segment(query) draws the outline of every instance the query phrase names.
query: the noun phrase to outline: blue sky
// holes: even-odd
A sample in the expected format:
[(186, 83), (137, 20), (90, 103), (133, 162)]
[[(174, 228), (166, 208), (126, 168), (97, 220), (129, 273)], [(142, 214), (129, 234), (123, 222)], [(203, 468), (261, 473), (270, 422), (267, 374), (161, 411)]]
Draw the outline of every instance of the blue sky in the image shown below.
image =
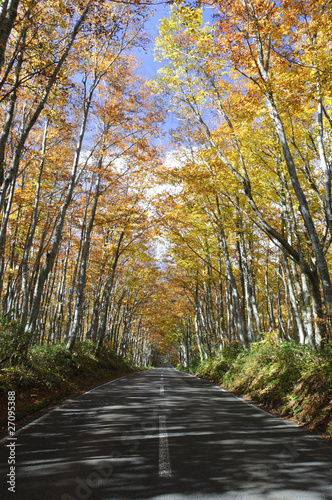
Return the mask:
[[(145, 54), (142, 50), (138, 52), (138, 56), (142, 61), (142, 66), (141, 73), (149, 78), (153, 78), (157, 74), (157, 69), (161, 67), (161, 64), (154, 61), (153, 53), (154, 45), (154, 39), (158, 33), (158, 28), (159, 20), (165, 17), (167, 17), (170, 6), (169, 4), (164, 4), (160, 3), (162, 4), (156, 6), (156, 10), (154, 16), (146, 24), (146, 30), (151, 36), (152, 40), (150, 45)], [(211, 21), (211, 10), (208, 8), (203, 8), (203, 17), (204, 23), (210, 21)]]
[(147, 33), (151, 36), (151, 42), (145, 54), (142, 50), (138, 52), (138, 56), (142, 61), (142, 67), (141, 72), (145, 77), (149, 78), (153, 78), (156, 74), (157, 70), (160, 66), (160, 63), (156, 63), (153, 56), (154, 44), (154, 39), (158, 33), (158, 28), (159, 20), (167, 16), (169, 9), (169, 5), (161, 4), (156, 6), (156, 11), (153, 17), (146, 24), (146, 29)]
[[(155, 77), (157, 73), (158, 68), (162, 67), (162, 64), (154, 61), (154, 57), (153, 53), (154, 49), (154, 40), (158, 33), (158, 28), (159, 20), (165, 17), (167, 17), (170, 5), (166, 4), (161, 4), (156, 6), (156, 10), (154, 16), (147, 22), (145, 27), (147, 32), (151, 37), (151, 42), (145, 51), (141, 50), (136, 51), (138, 59), (142, 60), (142, 66), (138, 72), (147, 79), (151, 79)], [(165, 122), (164, 126), (164, 130), (168, 130), (172, 128), (175, 128), (178, 124), (177, 120), (172, 116), (168, 115)]]
[[(158, 33), (158, 24), (161, 19), (168, 16), (170, 4), (161, 4), (156, 6), (155, 14), (146, 24), (146, 31), (151, 37), (151, 42), (146, 51), (141, 50), (137, 51), (138, 58), (142, 60), (142, 66), (139, 72), (141, 74), (147, 79), (151, 79), (155, 77), (158, 69), (163, 65), (159, 62), (155, 62), (153, 53), (154, 49), (154, 40)], [(179, 124), (175, 117), (169, 115), (166, 120), (164, 127), (165, 130), (176, 127)], [(203, 22), (205, 23), (211, 20), (211, 10), (208, 8), (203, 8)]]

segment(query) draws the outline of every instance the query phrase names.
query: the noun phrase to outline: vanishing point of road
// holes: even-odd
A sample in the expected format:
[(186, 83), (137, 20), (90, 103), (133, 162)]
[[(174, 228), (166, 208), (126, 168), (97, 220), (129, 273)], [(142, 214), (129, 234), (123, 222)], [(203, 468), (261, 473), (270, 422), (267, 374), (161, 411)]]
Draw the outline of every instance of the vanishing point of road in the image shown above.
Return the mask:
[(1, 480), (0, 499), (31, 500), (280, 500), (332, 500), (332, 445), (322, 438), (308, 432), (291, 422), (269, 413), (259, 406), (245, 401), (217, 386), (167, 366), (162, 366), (149, 371), (134, 373), (104, 384), (81, 395), (67, 400), (21, 427), (16, 433), (16, 484), (15, 493), (8, 491), (8, 437), (2, 440), (0, 448)]

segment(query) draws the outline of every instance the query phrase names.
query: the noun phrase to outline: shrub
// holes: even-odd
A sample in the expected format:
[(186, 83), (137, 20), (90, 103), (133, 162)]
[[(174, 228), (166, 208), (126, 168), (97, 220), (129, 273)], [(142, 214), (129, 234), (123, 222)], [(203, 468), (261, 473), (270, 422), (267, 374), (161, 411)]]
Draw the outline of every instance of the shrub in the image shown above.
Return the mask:
[(311, 427), (332, 435), (332, 419), (331, 415), (332, 395), (332, 346), (326, 345), (320, 351), (314, 351), (307, 345), (302, 345), (291, 342), (274, 343), (262, 341), (254, 344), (251, 349), (244, 350), (239, 346), (227, 346), (215, 357), (204, 362), (197, 374), (202, 377), (212, 381), (221, 383), (236, 391), (249, 396), (255, 400), (277, 410), (284, 415), (293, 415), (300, 421), (310, 423)]
[(196, 371), (197, 375), (207, 379), (214, 382), (222, 382), (224, 374), (228, 372), (234, 362), (239, 356), (243, 356), (245, 352), (241, 343), (239, 342), (232, 342), (226, 346), (215, 356), (206, 360), (201, 363)]
[(55, 345), (32, 346), (29, 352), (29, 358), (31, 367), (37, 371), (42, 372), (47, 372), (60, 373), (68, 376), (74, 373), (76, 368), (77, 368), (75, 362), (71, 353), (67, 352), (64, 344), (54, 344)]
[(17, 320), (9, 321), (6, 320), (0, 315), (0, 365), (14, 365), (26, 362), (30, 340), (30, 336), (24, 331), (24, 329)]

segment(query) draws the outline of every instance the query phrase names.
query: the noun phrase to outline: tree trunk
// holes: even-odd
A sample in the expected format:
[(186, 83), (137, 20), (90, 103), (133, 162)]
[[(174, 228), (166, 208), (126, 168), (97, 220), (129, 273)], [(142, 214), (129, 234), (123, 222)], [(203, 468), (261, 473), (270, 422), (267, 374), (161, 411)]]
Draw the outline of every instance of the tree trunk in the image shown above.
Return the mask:
[(19, 6), (19, 0), (4, 0), (0, 6), (0, 72), (4, 63), (5, 57), (6, 48), (8, 40), (14, 25), (17, 14), (18, 4)]
[[(69, 352), (73, 349), (77, 334), (81, 323), (82, 317), (84, 298), (84, 294), (86, 279), (86, 271), (89, 257), (91, 236), (93, 228), (99, 194), (100, 173), (97, 178), (95, 189), (93, 204), (91, 211), (89, 223), (84, 236), (78, 279), (76, 290), (73, 319), (71, 325), (68, 342), (66, 348)], [(98, 169), (100, 169), (102, 160), (99, 161)]]

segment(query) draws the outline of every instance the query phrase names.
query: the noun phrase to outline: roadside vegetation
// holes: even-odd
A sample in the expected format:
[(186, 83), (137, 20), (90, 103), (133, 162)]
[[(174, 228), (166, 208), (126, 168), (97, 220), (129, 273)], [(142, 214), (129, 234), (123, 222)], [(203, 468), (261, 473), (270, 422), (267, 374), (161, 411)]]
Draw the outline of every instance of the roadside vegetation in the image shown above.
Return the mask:
[[(109, 346), (102, 346), (96, 353), (96, 345), (90, 342), (76, 342), (73, 351), (69, 352), (64, 344), (59, 344), (38, 346), (34, 345), (18, 355), (5, 360), (2, 364), (0, 372), (0, 428), (5, 428), (7, 424), (7, 391), (15, 391), (16, 397), (16, 421), (28, 416), (50, 404), (58, 402), (65, 398), (72, 396), (107, 381), (138, 369), (122, 358), (114, 353)], [(0, 351), (3, 355), (3, 347)]]
[(313, 351), (309, 346), (297, 344), (293, 342), (271, 343), (271, 338), (254, 344), (250, 349), (244, 350), (240, 343), (234, 342), (223, 348), (220, 354), (202, 362), (197, 361), (192, 363), (186, 370), (198, 376), (224, 386), (230, 390), (243, 395), (276, 411), (281, 415), (287, 417), (292, 417), (310, 429), (332, 437), (332, 346), (328, 345), (317, 351)]

